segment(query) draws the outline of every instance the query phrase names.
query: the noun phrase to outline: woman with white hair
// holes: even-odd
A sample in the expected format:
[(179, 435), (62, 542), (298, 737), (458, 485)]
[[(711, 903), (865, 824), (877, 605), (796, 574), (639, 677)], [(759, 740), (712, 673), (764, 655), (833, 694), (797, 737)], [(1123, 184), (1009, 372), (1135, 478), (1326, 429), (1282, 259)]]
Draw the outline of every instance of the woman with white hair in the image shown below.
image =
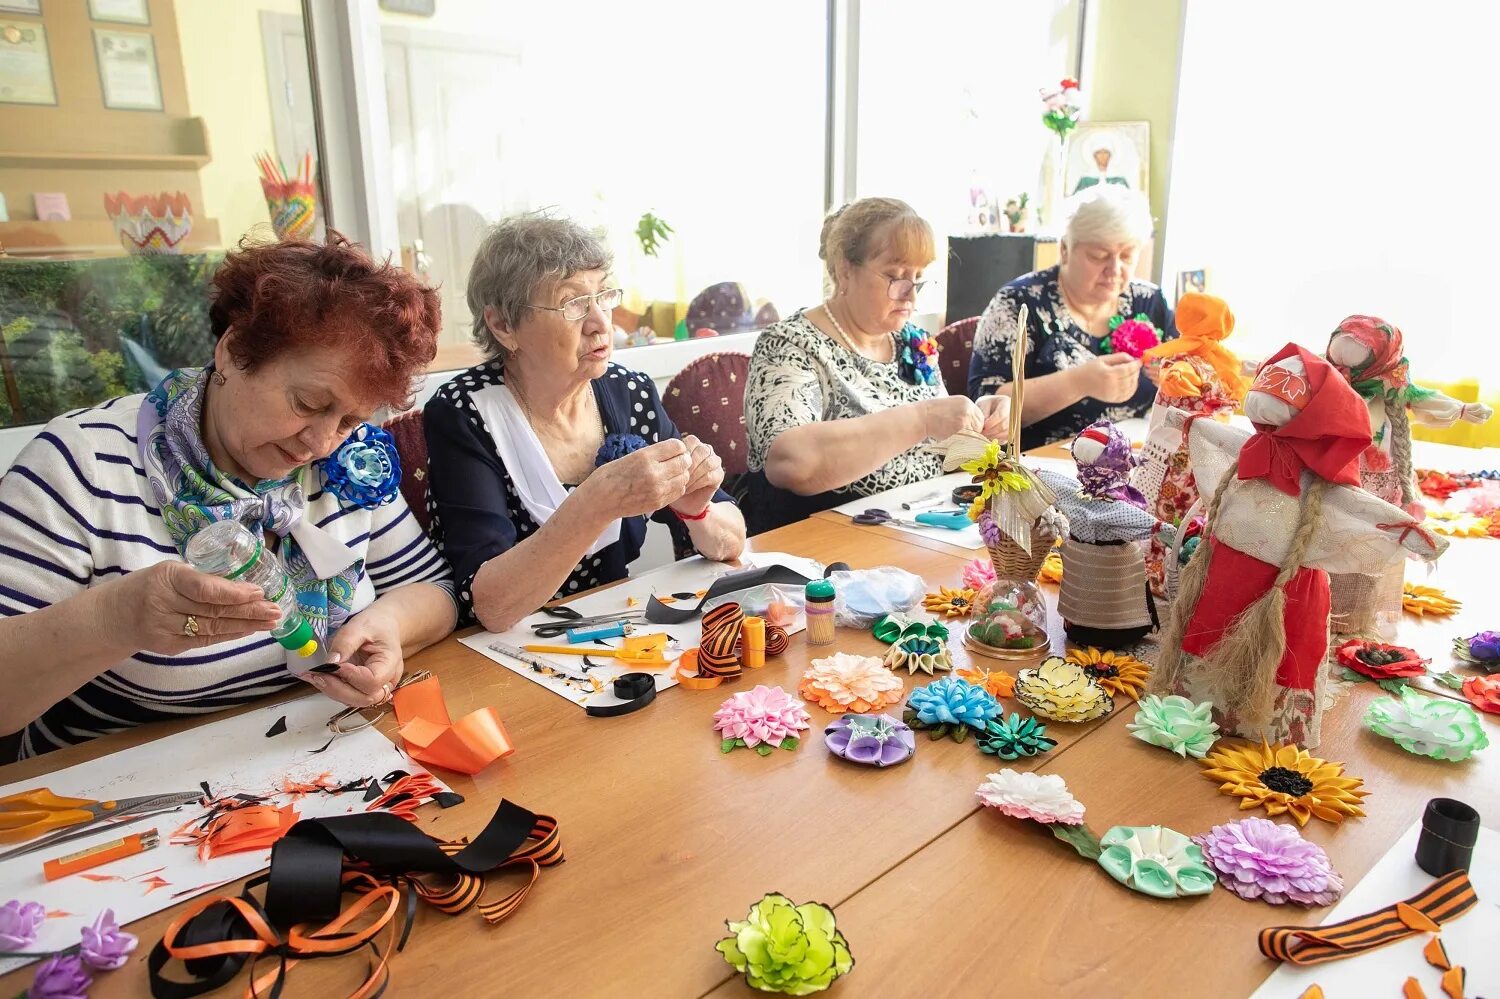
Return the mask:
[(1116, 185), (1098, 185), (1072, 201), (1061, 242), (1059, 265), (1018, 277), (999, 290), (983, 314), (976, 334), (967, 391), (972, 399), (994, 394), (1013, 381), (1012, 350), (1020, 306), (1028, 307), (1023, 443), (1026, 449), (1070, 438), (1098, 420), (1118, 421), (1148, 412), (1156, 390), (1136, 357), (1109, 349), (1111, 330), (1119, 321), (1145, 315), (1165, 339), (1177, 336), (1171, 310), (1157, 285), (1132, 278), (1142, 244), (1152, 235), (1149, 205), (1143, 195)]

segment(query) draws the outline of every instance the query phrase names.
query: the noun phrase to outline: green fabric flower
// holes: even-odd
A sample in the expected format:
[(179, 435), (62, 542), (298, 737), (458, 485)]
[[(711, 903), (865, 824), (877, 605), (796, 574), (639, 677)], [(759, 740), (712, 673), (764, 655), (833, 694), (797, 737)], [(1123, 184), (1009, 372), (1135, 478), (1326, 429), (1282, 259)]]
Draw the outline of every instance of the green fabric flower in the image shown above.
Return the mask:
[(1133, 736), (1152, 745), (1168, 749), (1184, 757), (1203, 758), (1218, 738), (1219, 728), (1212, 718), (1213, 704), (1209, 702), (1196, 703), (1181, 695), (1148, 695), (1140, 700), (1136, 717), (1126, 726)]
[(820, 903), (796, 905), (780, 893), (771, 893), (753, 905), (743, 922), (727, 921), (726, 925), (733, 935), (719, 941), (715, 947), (736, 971), (745, 974), (748, 984), (759, 990), (801, 996), (825, 990), (840, 976), (851, 970), (854, 962), (846, 941), (835, 925), (835, 916), (830, 908)]
[(1055, 741), (1045, 736), (1045, 726), (1034, 717), (1023, 718), (1018, 714), (1012, 713), (1008, 717), (1003, 714), (990, 720), (984, 732), (976, 738), (978, 747), (984, 754), (993, 755), (1008, 761), (1038, 755), (1056, 747)]

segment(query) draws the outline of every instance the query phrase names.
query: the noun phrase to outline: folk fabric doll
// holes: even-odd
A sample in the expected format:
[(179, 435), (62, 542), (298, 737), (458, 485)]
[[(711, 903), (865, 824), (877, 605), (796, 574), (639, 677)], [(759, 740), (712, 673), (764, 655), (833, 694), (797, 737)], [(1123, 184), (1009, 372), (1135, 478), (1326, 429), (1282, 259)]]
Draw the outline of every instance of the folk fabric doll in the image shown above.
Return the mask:
[[(1416, 485), (1411, 456), (1411, 423), (1444, 428), (1460, 420), (1481, 425), (1493, 415), (1489, 407), (1476, 403), (1462, 403), (1438, 391), (1418, 387), (1411, 382), (1400, 329), (1376, 317), (1356, 315), (1346, 318), (1331, 335), (1326, 352), (1327, 360), (1346, 378), (1367, 404), (1373, 441), (1358, 458), (1361, 486), (1384, 501), (1398, 505), (1419, 519), (1425, 514)], [(1332, 577), (1333, 630), (1337, 633), (1379, 635), (1390, 639), (1400, 618), (1404, 568), (1399, 562), (1380, 577), (1341, 574)]]
[[(1176, 315), (1179, 336), (1147, 350), (1144, 357), (1162, 360), (1159, 388), (1151, 411), (1150, 428), (1153, 437), (1161, 435), (1174, 445), (1161, 470), (1161, 481), (1148, 490), (1148, 511), (1164, 523), (1179, 527), (1200, 495), (1190, 465), (1186, 439), (1161, 426), (1169, 409), (1226, 422), (1244, 397), (1249, 382), (1241, 375), (1241, 360), (1222, 344), (1234, 330), (1235, 318), (1224, 299), (1193, 291), (1180, 297)], [(1165, 560), (1171, 553), (1161, 537), (1153, 536), (1146, 557), (1147, 578), (1156, 595), (1165, 595)]]
[(1446, 548), (1446, 542), (1424, 530), (1418, 520), (1358, 487), (1358, 456), (1372, 441), (1363, 401), (1325, 360), (1295, 345), (1286, 346), (1261, 367), (1244, 404), (1255, 433), (1178, 413), (1169, 415), (1170, 424), (1184, 427), (1197, 480), (1209, 505), (1204, 538), (1184, 572), (1152, 687), (1213, 703), (1216, 720), (1227, 734), (1314, 746), (1319, 742), (1329, 631), (1329, 572), (1379, 573), (1407, 552), (1430, 562)]
[(1144, 557), (1138, 542), (1152, 536), (1163, 525), (1145, 509), (1145, 499), (1129, 482), (1128, 475), (1135, 464), (1129, 440), (1111, 422), (1099, 421), (1082, 431), (1072, 444), (1078, 479), (1044, 469), (1037, 474), (1056, 493), (1056, 504), (1068, 519), (1069, 535), (1062, 548), (1063, 576), (1058, 605), (1067, 636), (1077, 643), (1119, 650), (1138, 641), (1158, 623), (1155, 608), (1146, 584)]

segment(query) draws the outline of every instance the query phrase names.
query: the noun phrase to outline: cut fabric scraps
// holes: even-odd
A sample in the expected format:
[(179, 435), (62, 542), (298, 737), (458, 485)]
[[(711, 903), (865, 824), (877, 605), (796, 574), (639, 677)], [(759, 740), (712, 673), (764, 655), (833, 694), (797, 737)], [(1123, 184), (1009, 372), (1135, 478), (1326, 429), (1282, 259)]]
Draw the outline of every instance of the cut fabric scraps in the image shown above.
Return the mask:
[(982, 732), (990, 720), (1000, 713), (1000, 703), (987, 691), (955, 677), (945, 677), (913, 690), (908, 698), (903, 720), (913, 728), (927, 730), (930, 738), (935, 740), (947, 735), (960, 742), (966, 738), (971, 729)]
[(170, 842), (180, 845), (196, 845), (199, 861), (206, 861), (219, 856), (268, 849), (296, 823), (300, 817), (294, 805), (248, 803), (241, 806), (211, 811), (207, 821), (190, 823), (173, 833)]
[(1356, 639), (1343, 642), (1336, 650), (1336, 659), (1352, 676), (1346, 674), (1345, 679), (1355, 680), (1372, 679), (1377, 681), (1402, 680), (1425, 675), (1430, 661), (1409, 648)]
[(845, 937), (837, 928), (833, 909), (821, 903), (796, 904), (780, 893), (770, 893), (753, 905), (743, 921), (725, 921), (731, 935), (719, 941), (715, 947), (729, 965), (744, 976), (748, 985), (758, 990), (802, 996), (822, 991), (853, 968), (854, 960)]
[(1483, 722), (1469, 705), (1445, 698), (1424, 696), (1404, 687), (1400, 692), (1400, 699), (1382, 698), (1371, 703), (1364, 717), (1364, 724), (1377, 734), (1391, 739), (1408, 752), (1438, 760), (1463, 761), (1489, 745)]
[(752, 691), (735, 693), (722, 704), (714, 716), (715, 727), (721, 737), (721, 751), (727, 753), (738, 747), (751, 748), (764, 757), (777, 747), (792, 751), (799, 743), (799, 733), (811, 727), (810, 716), (801, 703), (793, 698), (782, 688), (757, 685)]
[(1082, 667), (1086, 674), (1097, 681), (1109, 693), (1116, 696), (1123, 695), (1137, 701), (1150, 676), (1150, 666), (1135, 657), (1122, 652), (1102, 651), (1092, 646), (1085, 649), (1070, 649), (1066, 656), (1066, 660)]
[(971, 589), (977, 592), (993, 585), (997, 577), (992, 562), (986, 558), (976, 558), (965, 564), (962, 571), (961, 581), (964, 588)]
[(429, 799), (437, 801), (441, 807), (448, 808), (463, 801), (462, 796), (445, 790), (429, 773), (408, 774), (398, 771), (387, 776), (388, 786), (384, 792), (380, 792), (380, 783), (372, 780), (372, 790), (377, 796), (366, 805), (365, 812), (384, 810), (413, 822), (417, 821), (416, 808)]
[(887, 715), (846, 715), (829, 724), (824, 731), (825, 744), (834, 755), (852, 762), (880, 767), (894, 766), (912, 757), (915, 750), (915, 737), (911, 727)]
[(1022, 670), (1017, 679), (1015, 698), (1033, 713), (1045, 719), (1075, 723), (1091, 721), (1104, 716), (1113, 710), (1114, 705), (1109, 693), (1080, 666), (1054, 655), (1044, 660), (1038, 668)]
[(1450, 616), (1463, 607), (1461, 601), (1448, 597), (1442, 589), (1435, 587), (1415, 584), (1407, 580), (1403, 587), (1402, 605), (1404, 610), (1419, 617), (1430, 615), (1437, 617)]
[(1465, 638), (1454, 639), (1453, 652), (1457, 658), (1486, 672), (1500, 671), (1500, 631), (1486, 630)]
[(453, 723), (446, 707), (439, 678), (433, 677), (396, 689), (393, 699), (400, 734), (409, 756), (424, 764), (472, 775), (514, 752), (514, 746), (495, 708), (488, 706), (475, 710)]
[(921, 671), (929, 675), (952, 669), (951, 656), (946, 643), (947, 629), (942, 629), (943, 638), (935, 637), (933, 629), (935, 625), (924, 627), (924, 636), (901, 637), (888, 651), (882, 663), (892, 670), (904, 668), (911, 674)]
[(281, 715), (265, 734), (267, 738), (274, 737), (287, 732), (287, 726), (286, 715)]
[(1148, 695), (1140, 700), (1136, 717), (1125, 726), (1134, 737), (1152, 745), (1167, 749), (1182, 757), (1203, 758), (1218, 738), (1219, 727), (1212, 717), (1213, 705), (1208, 701), (1196, 703), (1181, 695)]
[(976, 589), (955, 589), (941, 586), (937, 593), (927, 594), (923, 600), (923, 608), (929, 612), (951, 618), (970, 616), (975, 610)]
[(1034, 716), (1023, 719), (1020, 715), (1012, 713), (1008, 717), (1002, 712), (999, 716), (989, 721), (985, 729), (976, 739), (978, 747), (982, 753), (1010, 761), (1025, 757), (1035, 756), (1055, 748), (1057, 742), (1045, 736), (1045, 727)]
[(900, 679), (884, 667), (881, 658), (838, 653), (833, 656), (812, 660), (810, 667), (803, 675), (798, 692), (805, 699), (832, 713), (852, 712), (856, 713), (877, 712), (902, 702), (903, 686)]
[(1013, 675), (1003, 670), (989, 670), (974, 665), (968, 669), (956, 671), (954, 675), (973, 685), (981, 687), (997, 698), (1014, 696), (1016, 679)]
[(1436, 880), (1416, 896), (1369, 914), (1318, 927), (1292, 926), (1273, 927), (1261, 930), (1257, 941), (1261, 952), (1270, 959), (1305, 966), (1350, 957), (1394, 943), (1425, 931), (1412, 926), (1413, 921), (1436, 927), (1466, 914), (1478, 901), (1466, 872), (1456, 871)]
[(1030, 772), (1018, 772), (1007, 768), (988, 775), (988, 780), (977, 788), (976, 797), (980, 804), (1014, 818), (1034, 821), (1047, 825), (1083, 825), (1085, 807), (1073, 797), (1061, 776), (1054, 774), (1043, 775)]
[(1325, 853), (1318, 845), (1304, 839), (1295, 827), (1252, 816), (1239, 821), (1213, 827), (1208, 833), (1194, 838), (1209, 865), (1217, 872), (1220, 884), (1243, 899), (1276, 905), (1292, 903), (1308, 906), (1329, 906), (1342, 895), (1344, 884)]
[(1446, 949), (1439, 936), (1434, 936), (1423, 949), (1423, 957), (1430, 965), (1441, 970), (1449, 970), (1452, 966), (1451, 961), (1447, 954)]
[(1473, 706), (1483, 712), (1491, 714), (1500, 714), (1500, 674), (1481, 677), (1475, 677), (1464, 681), (1461, 691)]
[(1158, 898), (1171, 898), (1211, 893), (1217, 879), (1213, 869), (1206, 864), (1201, 848), (1183, 833), (1155, 825), (1134, 827), (1114, 826), (1100, 838), (1099, 865), (1116, 880), (1135, 891)]
[(1203, 777), (1220, 782), (1221, 793), (1243, 799), (1240, 804), (1242, 811), (1262, 806), (1270, 816), (1289, 814), (1302, 827), (1313, 817), (1337, 824), (1347, 817), (1364, 816), (1360, 801), (1369, 794), (1361, 789), (1363, 780), (1346, 776), (1342, 764), (1324, 761), (1291, 744), (1270, 745), (1263, 741), (1259, 747), (1249, 743), (1217, 749), (1203, 760)]

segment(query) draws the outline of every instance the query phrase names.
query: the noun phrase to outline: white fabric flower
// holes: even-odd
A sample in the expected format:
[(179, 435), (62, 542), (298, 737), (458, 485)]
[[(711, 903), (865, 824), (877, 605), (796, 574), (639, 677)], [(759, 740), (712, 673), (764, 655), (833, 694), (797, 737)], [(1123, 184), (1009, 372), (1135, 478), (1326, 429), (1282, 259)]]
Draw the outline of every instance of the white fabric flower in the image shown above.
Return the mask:
[(1084, 806), (1071, 795), (1062, 777), (1057, 775), (1041, 775), (1030, 772), (1018, 772), (1008, 768), (988, 775), (988, 781), (980, 785), (976, 792), (976, 798), (984, 806), (994, 808), (1011, 817), (1034, 820), (1046, 824), (1059, 823), (1069, 825), (1082, 825), (1085, 812)]

